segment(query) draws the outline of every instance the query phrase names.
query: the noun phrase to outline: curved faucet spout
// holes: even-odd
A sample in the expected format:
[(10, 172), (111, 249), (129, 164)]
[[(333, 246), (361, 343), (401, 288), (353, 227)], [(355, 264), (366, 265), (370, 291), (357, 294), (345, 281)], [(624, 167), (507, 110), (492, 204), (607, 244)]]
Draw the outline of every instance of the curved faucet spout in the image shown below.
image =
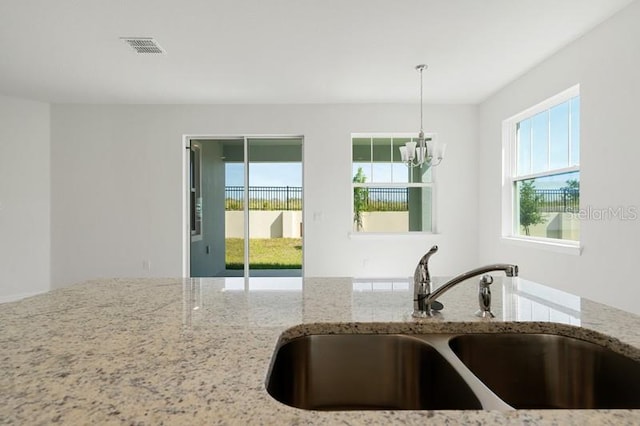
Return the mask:
[[(422, 318), (433, 315), (435, 309), (442, 309), (442, 305), (435, 301), (451, 288), (460, 283), (475, 276), (484, 275), (490, 272), (497, 271), (503, 271), (507, 277), (513, 277), (518, 276), (518, 266), (513, 264), (492, 264), (473, 269), (456, 276), (451, 279), (434, 291), (432, 289), (431, 277), (428, 266), (429, 258), (438, 251), (438, 245), (433, 245), (430, 250), (421, 257), (414, 272), (413, 312), (412, 317)], [(485, 309), (485, 313), (490, 311), (490, 295), (487, 287), (487, 292), (488, 296)], [(488, 282), (486, 286), (487, 286), (492, 282)]]
[(507, 277), (514, 277), (518, 276), (518, 266), (511, 264), (492, 264), (473, 269), (463, 273), (452, 278), (434, 291), (428, 294), (425, 301), (427, 313), (427, 315), (432, 315), (431, 303), (432, 303), (450, 289), (456, 285), (464, 281), (473, 277), (486, 274), (495, 271), (503, 271)]

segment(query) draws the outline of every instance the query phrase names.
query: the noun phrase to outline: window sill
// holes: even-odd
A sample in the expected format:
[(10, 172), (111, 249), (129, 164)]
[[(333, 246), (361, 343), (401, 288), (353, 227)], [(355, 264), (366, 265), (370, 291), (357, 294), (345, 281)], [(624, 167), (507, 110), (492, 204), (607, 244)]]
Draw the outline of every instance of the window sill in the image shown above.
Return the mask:
[(512, 245), (529, 248), (540, 249), (558, 253), (580, 256), (583, 248), (579, 242), (557, 241), (546, 239), (525, 238), (521, 238), (510, 236), (509, 237), (503, 236), (502, 241)]

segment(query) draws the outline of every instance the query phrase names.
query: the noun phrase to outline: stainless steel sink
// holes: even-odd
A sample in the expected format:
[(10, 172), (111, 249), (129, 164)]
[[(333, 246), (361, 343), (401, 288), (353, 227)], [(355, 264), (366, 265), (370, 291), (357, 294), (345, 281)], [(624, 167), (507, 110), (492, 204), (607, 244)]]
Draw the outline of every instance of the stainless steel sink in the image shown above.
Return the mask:
[(267, 391), (278, 401), (298, 408), (320, 410), (387, 410), (456, 409), (482, 409), (482, 406), (469, 387), (451, 365), (429, 344), (407, 335), (368, 335), (344, 334), (340, 335), (315, 335), (298, 338), (285, 344), (276, 351), (267, 380)]
[(640, 409), (640, 362), (617, 353), (603, 346), (578, 339), (554, 334), (523, 334), (508, 333), (405, 334), (355, 334), (313, 335), (296, 338), (278, 346), (273, 356), (266, 383), (268, 393), (278, 401), (297, 408), (319, 410), (444, 410), (583, 409)]
[(596, 344), (573, 338), (549, 334), (469, 334), (453, 337), (450, 341), (450, 347), (471, 372), (503, 400), (513, 407), (519, 409), (593, 409), (640, 408), (640, 363)]

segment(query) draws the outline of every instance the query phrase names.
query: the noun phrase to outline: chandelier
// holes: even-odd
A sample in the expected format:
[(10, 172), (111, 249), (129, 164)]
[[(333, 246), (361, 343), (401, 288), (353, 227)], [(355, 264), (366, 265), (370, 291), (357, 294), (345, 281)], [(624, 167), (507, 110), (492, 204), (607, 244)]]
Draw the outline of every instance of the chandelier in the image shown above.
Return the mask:
[(425, 164), (429, 166), (438, 166), (444, 157), (445, 144), (436, 149), (435, 142), (431, 138), (428, 142), (425, 137), (423, 126), (423, 71), (427, 68), (427, 64), (419, 64), (415, 68), (420, 74), (420, 130), (417, 139), (412, 138), (410, 142), (406, 142), (405, 146), (399, 147), (402, 162), (408, 167), (412, 168), (421, 166)]

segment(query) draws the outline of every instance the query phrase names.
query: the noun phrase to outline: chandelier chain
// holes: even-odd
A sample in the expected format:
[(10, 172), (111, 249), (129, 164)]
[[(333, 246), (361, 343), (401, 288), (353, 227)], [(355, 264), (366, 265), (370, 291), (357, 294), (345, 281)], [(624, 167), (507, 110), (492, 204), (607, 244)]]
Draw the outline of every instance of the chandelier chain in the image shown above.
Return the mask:
[(420, 131), (423, 132), (423, 69), (422, 67), (419, 69), (420, 73)]

